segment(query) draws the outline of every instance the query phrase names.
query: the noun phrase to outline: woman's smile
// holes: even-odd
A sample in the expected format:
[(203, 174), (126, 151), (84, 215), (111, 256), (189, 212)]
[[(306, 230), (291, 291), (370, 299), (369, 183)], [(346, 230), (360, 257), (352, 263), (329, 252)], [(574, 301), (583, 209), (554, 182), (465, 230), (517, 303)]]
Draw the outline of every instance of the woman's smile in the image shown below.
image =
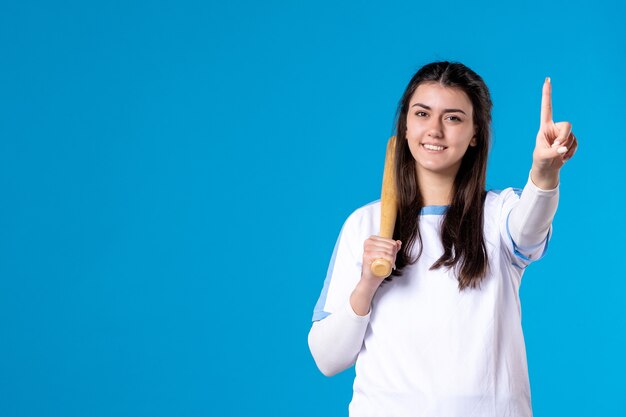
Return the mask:
[(428, 143), (422, 143), (422, 147), (427, 151), (433, 153), (440, 153), (444, 151), (447, 147), (441, 145), (437, 145)]

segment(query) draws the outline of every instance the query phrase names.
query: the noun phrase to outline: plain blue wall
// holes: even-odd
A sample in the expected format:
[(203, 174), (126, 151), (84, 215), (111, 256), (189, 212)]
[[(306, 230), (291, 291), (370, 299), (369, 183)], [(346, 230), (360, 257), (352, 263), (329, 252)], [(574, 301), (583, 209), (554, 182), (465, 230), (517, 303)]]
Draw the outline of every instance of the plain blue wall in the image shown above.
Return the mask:
[(555, 120), (571, 120), (581, 148), (562, 173), (561, 200), (548, 257), (527, 270), (522, 287), (523, 315), (535, 415), (622, 415), (626, 410), (623, 387), (626, 313), (624, 307), (624, 218), (622, 204), (626, 143), (623, 69), (626, 59), (623, 1), (571, 2), (399, 2), (157, 1), (43, 2), (3, 0), (0, 9), (0, 416), (346, 416), (354, 371), (328, 379), (316, 370), (305, 340), (339, 227), (354, 208), (378, 198), (386, 140), (391, 133), (396, 103), (413, 72), (430, 60), (462, 60), (484, 77), (494, 99), (494, 140), (488, 182), (490, 188), (525, 185), (539, 119), (541, 86), (545, 76), (552, 76)]

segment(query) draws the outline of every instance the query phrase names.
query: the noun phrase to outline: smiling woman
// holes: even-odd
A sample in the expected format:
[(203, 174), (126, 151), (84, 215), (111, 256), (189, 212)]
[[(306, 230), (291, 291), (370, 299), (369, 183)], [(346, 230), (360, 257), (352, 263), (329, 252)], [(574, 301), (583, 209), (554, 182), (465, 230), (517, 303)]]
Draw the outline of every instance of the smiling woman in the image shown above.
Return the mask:
[(430, 171), (454, 177), (459, 168), (462, 159), (469, 146), (476, 146), (475, 130), (472, 115), (472, 105), (466, 94), (459, 89), (445, 87), (438, 83), (431, 82), (420, 85), (413, 95), (410, 106), (411, 110), (407, 118), (406, 140), (412, 155), (416, 162), (418, 179), (428, 175), (425, 171)]
[[(396, 150), (396, 166), (399, 195), (398, 224), (395, 237), (405, 243), (404, 248), (399, 251), (396, 262), (398, 268), (395, 274), (400, 275), (405, 265), (413, 263), (412, 258), (418, 258), (422, 250), (422, 241), (419, 226), (419, 216), (414, 216), (425, 206), (446, 206), (446, 213), (442, 220), (440, 235), (445, 251), (432, 266), (436, 268), (454, 266), (458, 271), (459, 288), (476, 287), (484, 275), (487, 265), (487, 255), (483, 235), (486, 170), (491, 138), (490, 131), (492, 101), (487, 87), (480, 76), (463, 65), (444, 62), (427, 65), (417, 72), (410, 81), (400, 101), (396, 126), (399, 144)], [(410, 254), (417, 239), (419, 244), (417, 257)]]
[[(519, 289), (525, 267), (544, 255), (551, 233), (551, 224), (558, 202), (558, 182), (561, 166), (576, 152), (577, 142), (568, 122), (553, 123), (550, 79), (544, 81), (540, 126), (536, 141), (531, 174), (522, 193), (511, 188), (498, 192), (485, 190), (487, 160), (490, 145), (491, 101), (489, 90), (479, 75), (460, 63), (438, 62), (423, 66), (410, 81), (400, 101), (396, 126), (395, 173), (398, 207), (393, 239), (379, 237), (381, 202), (373, 202), (354, 211), (345, 222), (335, 248), (321, 294), (314, 312), (308, 344), (319, 369), (330, 377), (357, 362), (353, 398), (349, 408), (351, 416), (532, 416), (532, 410), (524, 340), (521, 324)], [(391, 277), (381, 278), (372, 274), (370, 264), (380, 258), (396, 266)]]

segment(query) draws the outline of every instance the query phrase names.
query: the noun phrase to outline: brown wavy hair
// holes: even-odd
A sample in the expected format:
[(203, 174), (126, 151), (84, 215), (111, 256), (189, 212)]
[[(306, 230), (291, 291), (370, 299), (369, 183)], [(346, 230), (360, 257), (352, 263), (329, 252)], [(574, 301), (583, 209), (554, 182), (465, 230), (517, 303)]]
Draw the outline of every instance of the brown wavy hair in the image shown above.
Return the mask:
[[(419, 231), (419, 213), (424, 205), (423, 198), (418, 185), (415, 161), (410, 151), (406, 137), (407, 121), (410, 100), (419, 85), (426, 82), (436, 82), (444, 86), (459, 89), (466, 93), (473, 105), (473, 120), (476, 131), (476, 146), (469, 147), (462, 159), (460, 167), (454, 181), (452, 201), (444, 216), (441, 229), (441, 239), (444, 251), (441, 257), (431, 266), (431, 270), (443, 267), (454, 269), (458, 278), (459, 290), (478, 287), (488, 268), (488, 257), (483, 232), (483, 211), (486, 192), (486, 169), (491, 139), (491, 115), (492, 103), (488, 88), (481, 77), (463, 64), (445, 61), (427, 64), (417, 71), (406, 88), (398, 106), (395, 129), (397, 138), (395, 172), (398, 200), (398, 210), (394, 234), (394, 238), (403, 242), (402, 247), (396, 258), (396, 269), (391, 276), (400, 276), (405, 266), (416, 262), (422, 253), (422, 238)], [(410, 252), (417, 242), (418, 248), (416, 256), (411, 257)]]

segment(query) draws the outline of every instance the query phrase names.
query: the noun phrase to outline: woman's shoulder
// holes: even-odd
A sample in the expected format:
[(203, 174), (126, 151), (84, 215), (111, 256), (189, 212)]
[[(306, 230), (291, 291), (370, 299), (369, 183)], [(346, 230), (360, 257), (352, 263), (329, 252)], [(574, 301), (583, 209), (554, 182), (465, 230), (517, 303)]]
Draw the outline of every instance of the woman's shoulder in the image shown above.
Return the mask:
[(522, 190), (514, 187), (510, 187), (502, 189), (493, 189), (487, 191), (485, 201), (484, 208), (485, 218), (486, 222), (495, 222), (499, 223), (504, 220), (513, 206), (518, 202)]
[(381, 204), (381, 200), (375, 200), (359, 207), (352, 212), (351, 216), (370, 216), (376, 213), (380, 213)]
[(513, 200), (517, 201), (521, 195), (522, 189), (517, 188), (513, 187), (509, 187), (504, 189), (491, 189), (486, 191), (485, 205), (501, 204), (506, 201)]
[(344, 227), (355, 228), (367, 234), (374, 234), (378, 233), (380, 220), (381, 203), (380, 200), (375, 200), (359, 207), (352, 212), (348, 217), (345, 223)]

